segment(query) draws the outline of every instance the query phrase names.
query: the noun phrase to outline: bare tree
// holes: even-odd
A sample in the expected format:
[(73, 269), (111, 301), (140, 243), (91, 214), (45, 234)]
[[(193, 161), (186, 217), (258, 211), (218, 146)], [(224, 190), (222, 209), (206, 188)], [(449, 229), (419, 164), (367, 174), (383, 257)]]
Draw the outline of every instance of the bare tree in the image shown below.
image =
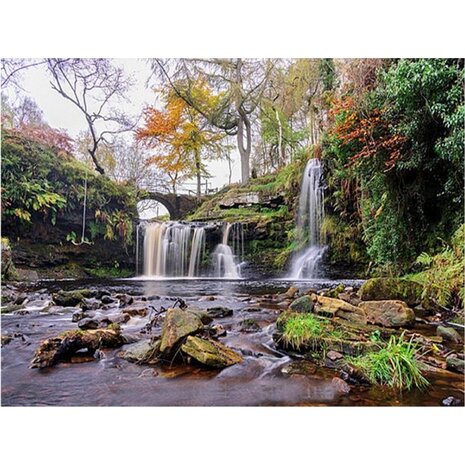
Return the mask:
[[(51, 76), (51, 87), (66, 99), (74, 104), (83, 114), (86, 120), (90, 135), (90, 143), (87, 150), (92, 159), (96, 169), (99, 173), (104, 174), (105, 170), (101, 165), (96, 154), (100, 144), (108, 142), (107, 138), (125, 131), (133, 130), (134, 126), (125, 115), (110, 108), (110, 104), (116, 99), (123, 98), (130, 85), (130, 80), (125, 76), (122, 68), (116, 67), (108, 59), (46, 59), (48, 70)], [(107, 128), (113, 126), (113, 129), (99, 129), (99, 123), (104, 123)]]
[[(257, 108), (274, 64), (274, 60), (246, 60), (240, 58), (236, 59), (156, 59), (152, 61), (153, 73), (170, 85), (178, 95), (201, 114), (213, 126), (237, 138), (237, 145), (241, 161), (241, 173), (242, 183), (247, 183), (250, 175), (250, 156), (252, 145), (252, 123), (251, 116)], [(209, 86), (217, 92), (218, 97), (218, 103), (214, 109), (207, 108), (196, 98), (194, 85), (200, 78), (208, 82)]]

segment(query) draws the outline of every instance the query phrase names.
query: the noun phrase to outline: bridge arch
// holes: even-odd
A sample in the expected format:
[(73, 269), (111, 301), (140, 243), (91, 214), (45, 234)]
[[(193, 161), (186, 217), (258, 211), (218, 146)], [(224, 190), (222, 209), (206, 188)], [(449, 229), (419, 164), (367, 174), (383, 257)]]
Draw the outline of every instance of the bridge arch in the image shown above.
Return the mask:
[(152, 192), (145, 192), (145, 195), (142, 196), (140, 200), (153, 200), (158, 202), (166, 208), (172, 220), (178, 220), (183, 218), (190, 212), (195, 209), (198, 204), (196, 197), (180, 194)]

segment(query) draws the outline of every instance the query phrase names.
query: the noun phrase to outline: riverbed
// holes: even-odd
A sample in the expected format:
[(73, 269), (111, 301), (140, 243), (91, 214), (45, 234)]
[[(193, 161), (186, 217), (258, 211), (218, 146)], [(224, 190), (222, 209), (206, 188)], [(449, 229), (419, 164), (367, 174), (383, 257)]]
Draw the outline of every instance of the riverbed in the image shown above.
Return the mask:
[[(342, 391), (335, 371), (317, 366), (309, 361), (294, 359), (277, 348), (272, 337), (277, 316), (283, 310), (259, 297), (264, 295), (285, 292), (292, 284), (302, 290), (332, 287), (341, 282), (322, 280), (305, 281), (197, 279), (157, 280), (119, 280), (43, 281), (27, 287), (26, 292), (35, 306), (26, 306), (24, 310), (2, 315), (2, 335), (11, 335), (11, 341), (2, 347), (2, 406), (63, 405), (68, 406), (217, 406), (392, 405), (440, 405), (443, 399), (452, 396), (463, 400), (464, 381), (461, 375), (452, 373), (428, 374), (430, 384), (427, 389), (400, 393), (384, 388), (351, 384), (349, 393)], [(197, 365), (140, 365), (129, 362), (119, 355), (124, 348), (99, 350), (96, 357), (57, 365), (46, 369), (30, 369), (29, 365), (41, 340), (78, 327), (72, 320), (72, 309), (53, 306), (43, 310), (40, 301), (48, 302), (53, 291), (87, 288), (107, 291), (113, 294), (126, 294), (147, 303), (152, 312), (172, 306), (176, 299), (181, 298), (188, 304), (205, 309), (213, 306), (233, 309), (232, 315), (214, 320), (226, 329), (226, 335), (220, 338), (222, 343), (234, 349), (243, 356), (244, 362), (221, 370), (204, 368)], [(122, 326), (123, 333), (133, 340), (142, 339), (150, 315), (133, 317)], [(257, 322), (254, 332), (244, 332), (240, 322), (248, 319)], [(345, 280), (344, 285), (358, 285), (360, 282)]]

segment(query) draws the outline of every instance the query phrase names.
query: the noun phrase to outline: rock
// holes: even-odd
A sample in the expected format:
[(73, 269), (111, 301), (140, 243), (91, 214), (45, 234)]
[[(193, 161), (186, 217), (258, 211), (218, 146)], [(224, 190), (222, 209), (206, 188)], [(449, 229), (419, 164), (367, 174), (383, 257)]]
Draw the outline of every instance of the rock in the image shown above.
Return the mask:
[(80, 330), (72, 331), (68, 331), (58, 336), (44, 340), (40, 344), (31, 363), (30, 368), (44, 368), (52, 366), (62, 361), (68, 360), (77, 352), (86, 348), (91, 356), (97, 349), (105, 347), (118, 347), (124, 344), (125, 341), (120, 332), (114, 329), (99, 329), (85, 331)]
[(462, 400), (452, 396), (450, 396), (442, 400), (442, 404), (446, 406), (461, 406), (463, 402)]
[(315, 374), (317, 370), (317, 366), (313, 363), (306, 360), (298, 360), (290, 362), (281, 368), (281, 373), (285, 375), (306, 375), (306, 376)]
[(89, 298), (94, 296), (95, 292), (88, 289), (80, 289), (76, 290), (70, 291), (65, 291), (61, 290), (57, 293), (53, 295), (53, 299), (57, 305), (65, 306), (76, 306), (81, 303), (84, 298)]
[(350, 393), (350, 386), (342, 379), (338, 377), (334, 377), (331, 382), (331, 383), (335, 388), (338, 394), (342, 395), (346, 395)]
[(214, 337), (222, 337), (226, 336), (227, 332), (225, 328), (221, 325), (214, 325), (210, 328), (215, 332)]
[(199, 317), (193, 313), (182, 310), (178, 308), (168, 308), (162, 327), (160, 351), (164, 353), (172, 350), (176, 344), (180, 342), (185, 337), (198, 331), (204, 327)]
[(198, 299), (200, 301), (214, 301), (215, 299), (215, 297), (213, 296), (203, 296)]
[(454, 328), (442, 326), (441, 325), (437, 327), (436, 333), (439, 337), (440, 335), (444, 340), (449, 341), (455, 343), (461, 343), (463, 339), (463, 338)]
[(286, 292), (280, 295), (288, 299), (293, 299), (298, 292), (298, 288), (294, 286), (291, 286)]
[(144, 317), (147, 316), (148, 312), (148, 308), (145, 306), (137, 305), (132, 306), (123, 308), (122, 313), (131, 316), (140, 316)]
[(213, 321), (212, 317), (208, 314), (208, 312), (202, 309), (195, 307), (188, 306), (185, 310), (194, 314), (199, 317), (202, 323), (207, 325)]
[(131, 362), (138, 363), (156, 363), (158, 360), (159, 351), (160, 347), (160, 341), (158, 340), (154, 342), (149, 340), (143, 340), (138, 342), (128, 345), (126, 349), (119, 354), (119, 356)]
[(12, 280), (20, 278), (16, 269), (12, 259), (12, 250), (8, 239), (3, 237), (1, 239), (1, 276), (2, 280)]
[(96, 310), (101, 306), (101, 302), (95, 298), (83, 298), (81, 302), (81, 308), (85, 310)]
[(330, 350), (326, 355), (327, 358), (332, 361), (335, 361), (343, 358), (343, 355), (340, 353), (336, 351)]
[(415, 282), (399, 278), (373, 278), (366, 281), (361, 287), (359, 292), (360, 296), (363, 301), (382, 300), (399, 300), (403, 301), (410, 306), (414, 306), (421, 303), (422, 286)]
[(465, 364), (464, 360), (460, 359), (454, 354), (452, 354), (446, 358), (446, 365), (448, 370), (456, 372), (463, 374), (465, 373)]
[(116, 302), (115, 298), (114, 300), (110, 295), (103, 295), (101, 298), (101, 302), (104, 304), (110, 304)]
[(120, 306), (122, 307), (127, 305), (131, 305), (134, 301), (134, 300), (133, 296), (126, 294), (120, 294), (116, 296), (119, 300)]
[(79, 328), (84, 330), (89, 329), (96, 329), (98, 328), (100, 324), (98, 320), (90, 318), (83, 318), (78, 322), (78, 326)]
[(336, 298), (338, 298), (340, 293), (344, 292), (345, 288), (346, 287), (342, 284), (339, 284), (339, 285), (329, 291), (328, 291), (326, 295), (329, 297)]
[(217, 368), (222, 368), (242, 362), (243, 358), (230, 348), (216, 341), (203, 339), (193, 336), (188, 336), (186, 342), (181, 347), (182, 351), (197, 361), (205, 365)]
[(13, 339), (13, 337), (9, 335), (1, 335), (1, 347), (5, 346), (10, 343)]
[(23, 292), (17, 295), (14, 301), (14, 304), (19, 305), (23, 304), (24, 302), (27, 298), (27, 294)]
[(314, 302), (310, 296), (306, 295), (303, 296), (293, 301), (289, 306), (292, 311), (300, 313), (309, 313), (313, 310), (314, 304)]
[(241, 310), (244, 312), (253, 313), (254, 313), (262, 311), (263, 310), (259, 307), (247, 307)]
[(349, 303), (354, 306), (358, 306), (360, 304), (361, 300), (356, 293), (352, 292), (353, 293), (341, 292), (343, 293), (339, 293), (338, 297), (339, 299)]
[(223, 318), (227, 317), (232, 316), (233, 312), (233, 310), (225, 307), (212, 307), (207, 309), (207, 311), (208, 315), (212, 318)]
[(45, 312), (54, 305), (52, 300), (47, 300), (37, 299), (35, 300), (29, 301), (25, 304), (28, 311), (34, 311)]
[(313, 299), (316, 299), (316, 304), (313, 310), (316, 313), (324, 316), (335, 317), (339, 317), (346, 320), (355, 322), (366, 323), (366, 318), (363, 311), (360, 308), (350, 304), (340, 299), (337, 299), (320, 295), (312, 295)]
[(110, 325), (111, 324), (123, 324), (129, 321), (131, 317), (127, 314), (123, 313), (124, 314), (116, 315), (106, 316), (100, 320), (100, 324)]
[(415, 314), (412, 309), (407, 306), (404, 302), (397, 300), (381, 300), (377, 301), (365, 301), (360, 304), (359, 308), (362, 309), (369, 323), (376, 324), (387, 327), (408, 327), (413, 325), (415, 321)]
[(256, 320), (252, 319), (243, 319), (239, 324), (240, 329), (238, 329), (242, 332), (257, 332), (261, 330), (261, 329)]
[(81, 309), (73, 313), (72, 318), (71, 317), (72, 322), (77, 322), (85, 318), (87, 318), (95, 316), (95, 313), (93, 312), (88, 313)]

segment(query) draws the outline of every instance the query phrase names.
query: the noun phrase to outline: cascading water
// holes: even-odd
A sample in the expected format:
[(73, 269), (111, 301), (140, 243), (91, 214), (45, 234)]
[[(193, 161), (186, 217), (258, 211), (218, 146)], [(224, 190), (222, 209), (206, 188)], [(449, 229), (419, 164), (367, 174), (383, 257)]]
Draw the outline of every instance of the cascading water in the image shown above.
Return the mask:
[[(143, 272), (144, 276), (159, 278), (176, 277), (206, 277), (210, 276), (235, 279), (240, 278), (240, 266), (237, 262), (236, 256), (239, 260), (243, 258), (244, 245), (244, 232), (241, 223), (223, 225), (222, 242), (216, 246), (212, 258), (213, 262), (208, 265), (209, 251), (207, 247), (206, 235), (207, 230), (217, 230), (218, 226), (213, 223), (150, 222), (140, 225), (144, 232), (143, 253)], [(136, 257), (136, 269), (138, 266), (138, 250), (137, 246)], [(232, 249), (227, 243), (232, 236)], [(139, 243), (139, 226), (137, 232), (137, 244)]]
[(297, 222), (297, 234), (298, 240), (302, 243), (306, 243), (306, 248), (293, 258), (290, 279), (298, 279), (315, 278), (319, 276), (319, 266), (326, 248), (321, 236), (321, 227), (324, 216), (324, 187), (322, 183), (322, 165), (319, 159), (314, 158), (309, 160), (305, 169), (302, 181)]
[(214, 252), (215, 262), (215, 272), (217, 277), (222, 277), (236, 279), (240, 278), (240, 264), (237, 264), (233, 251), (228, 244), (228, 241), (231, 229), (233, 225), (229, 223), (227, 223), (224, 228), (223, 234), (222, 243), (218, 244)]

